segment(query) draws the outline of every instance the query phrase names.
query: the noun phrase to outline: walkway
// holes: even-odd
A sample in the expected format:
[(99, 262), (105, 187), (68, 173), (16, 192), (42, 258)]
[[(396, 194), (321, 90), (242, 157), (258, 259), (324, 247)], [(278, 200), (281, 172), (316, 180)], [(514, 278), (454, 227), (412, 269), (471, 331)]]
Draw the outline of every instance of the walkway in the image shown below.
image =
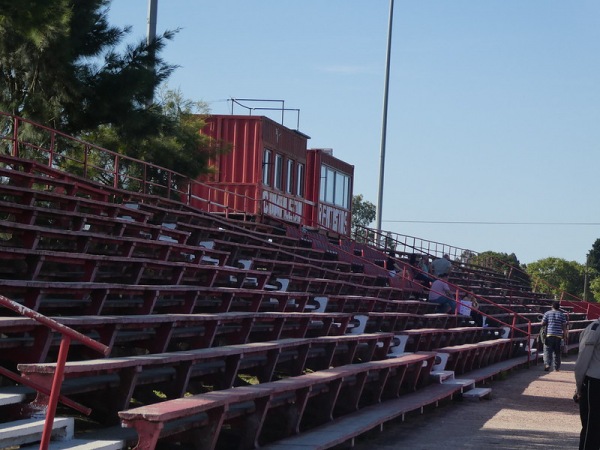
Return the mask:
[(576, 355), (570, 355), (565, 358), (560, 372), (544, 372), (542, 363), (529, 369), (520, 369), (513, 371), (504, 379), (497, 379), (488, 386), (492, 388), (492, 398), (488, 400), (471, 400), (453, 401), (420, 415), (409, 416), (404, 422), (392, 422), (385, 425), (382, 433), (374, 433), (356, 440), (355, 450), (390, 449), (428, 450), (489, 449), (577, 449), (580, 426), (578, 407), (572, 400), (574, 389), (574, 376), (573, 371)]

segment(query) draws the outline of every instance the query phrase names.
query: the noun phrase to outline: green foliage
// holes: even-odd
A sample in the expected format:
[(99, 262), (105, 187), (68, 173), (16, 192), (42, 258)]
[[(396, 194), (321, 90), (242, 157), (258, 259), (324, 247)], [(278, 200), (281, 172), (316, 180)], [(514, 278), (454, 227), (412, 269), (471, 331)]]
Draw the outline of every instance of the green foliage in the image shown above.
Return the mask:
[[(600, 275), (599, 277), (597, 272), (596, 276), (592, 278), (591, 276), (591, 280), (589, 283), (589, 290), (594, 301), (596, 302), (600, 302)], [(587, 299), (590, 300), (592, 299)]]
[(351, 232), (353, 236), (360, 241), (370, 241), (375, 237), (371, 235), (368, 236), (366, 230), (362, 229), (362, 227), (368, 227), (371, 222), (376, 218), (376, 206), (372, 203), (365, 200), (362, 194), (353, 196), (352, 203)]
[[(17, 2), (10, 2), (10, 6), (0, 11), (0, 109), (24, 117), (67, 131), (75, 120), (100, 105), (93, 98), (100, 93), (92, 92), (96, 86), (89, 83), (92, 78), (106, 72), (108, 67), (95, 67), (95, 61), (121, 40), (126, 31), (108, 25), (106, 16), (109, 0), (91, 0), (84, 2), (72, 0), (26, 0)], [(104, 102), (111, 101), (110, 96)]]
[(530, 276), (535, 289), (541, 292), (549, 292), (559, 297), (565, 292), (579, 298), (583, 298), (583, 291), (584, 273), (585, 267), (574, 261), (569, 261), (559, 258), (550, 257), (531, 263), (527, 267), (527, 271)]
[(352, 217), (351, 222), (352, 228), (354, 231), (357, 226), (366, 227), (376, 218), (376, 206), (372, 203), (365, 200), (362, 194), (357, 195), (353, 196), (352, 205)]
[(526, 271), (526, 267), (520, 263), (518, 259), (514, 253), (509, 254), (491, 251), (485, 251), (476, 255), (470, 252), (465, 252), (462, 256), (463, 258), (467, 258), (469, 263), (492, 269), (506, 274), (508, 277), (528, 282), (530, 281), (529, 276)]
[[(180, 91), (164, 91), (158, 101), (153, 101), (157, 90), (176, 68), (160, 59), (160, 53), (167, 41), (173, 38), (177, 31), (167, 31), (148, 46), (144, 39), (133, 45), (125, 45), (120, 53), (116, 50), (130, 30), (110, 26), (106, 17), (111, 0), (22, 0), (18, 2), (10, 2), (0, 10), (0, 110), (24, 117), (126, 155), (170, 169), (192, 178), (206, 171), (209, 157), (225, 148), (198, 133), (204, 123), (201, 117), (209, 111), (205, 104), (184, 99)], [(27, 136), (27, 140), (43, 146), (48, 144), (50, 136), (38, 131)], [(72, 143), (65, 143), (64, 148), (59, 146), (59, 152), (83, 155), (84, 148), (71, 148)], [(155, 169), (149, 176), (157, 183), (163, 184), (167, 175)], [(101, 168), (106, 164), (101, 155), (92, 155), (92, 162)], [(61, 164), (70, 164), (65, 158)], [(19, 133), (30, 132), (26, 128)]]
[(588, 253), (587, 258), (588, 266), (593, 269), (600, 274), (600, 239), (597, 239), (594, 243), (591, 250)]

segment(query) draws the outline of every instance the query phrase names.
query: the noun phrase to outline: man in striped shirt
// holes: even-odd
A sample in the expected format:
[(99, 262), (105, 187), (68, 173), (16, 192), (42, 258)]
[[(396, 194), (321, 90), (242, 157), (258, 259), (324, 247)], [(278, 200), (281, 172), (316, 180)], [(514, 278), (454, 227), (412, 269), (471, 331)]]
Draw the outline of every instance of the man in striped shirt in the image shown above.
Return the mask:
[(542, 324), (546, 327), (546, 337), (544, 343), (544, 370), (548, 372), (552, 366), (556, 372), (560, 370), (561, 360), (561, 341), (567, 337), (567, 317), (565, 313), (560, 310), (560, 303), (556, 300), (552, 305), (552, 309), (543, 314)]

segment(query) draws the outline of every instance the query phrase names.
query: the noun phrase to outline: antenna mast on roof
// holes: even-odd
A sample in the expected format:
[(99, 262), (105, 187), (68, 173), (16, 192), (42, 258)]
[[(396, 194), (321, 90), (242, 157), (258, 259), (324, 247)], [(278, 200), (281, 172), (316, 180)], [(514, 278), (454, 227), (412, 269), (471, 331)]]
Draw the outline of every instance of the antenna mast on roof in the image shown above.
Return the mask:
[[(255, 111), (281, 111), (281, 120), (280, 124), (284, 126), (284, 111), (291, 111), (295, 112), (297, 117), (296, 124), (296, 131), (299, 131), (299, 125), (300, 109), (290, 108), (285, 108), (284, 100), (253, 99), (252, 99), (231, 98), (231, 114), (234, 115), (234, 105), (237, 105), (247, 110), (250, 116)], [(252, 107), (244, 104), (241, 102), (250, 102), (273, 103), (279, 103), (281, 107)]]

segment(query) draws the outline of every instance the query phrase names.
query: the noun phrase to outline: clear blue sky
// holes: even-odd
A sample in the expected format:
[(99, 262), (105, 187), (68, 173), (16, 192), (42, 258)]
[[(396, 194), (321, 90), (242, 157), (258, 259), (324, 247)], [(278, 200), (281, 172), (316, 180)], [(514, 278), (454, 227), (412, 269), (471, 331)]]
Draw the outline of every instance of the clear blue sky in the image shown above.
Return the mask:
[[(593, 0), (395, 0), (382, 229), (479, 251), (514, 252), (523, 264), (551, 256), (582, 262), (600, 233), (600, 83), (600, 2)], [(230, 98), (284, 99), (286, 107), (300, 109), (300, 130), (310, 136), (309, 147), (333, 148), (335, 156), (356, 166), (354, 192), (377, 204), (389, 0), (158, 0), (158, 31), (182, 29), (161, 55), (170, 63), (179, 65), (168, 86), (180, 89), (188, 99), (208, 101), (214, 114), (230, 113)], [(129, 43), (146, 36), (147, 0), (113, 0), (109, 17), (114, 26), (132, 25)], [(295, 118), (285, 125), (295, 128)]]

